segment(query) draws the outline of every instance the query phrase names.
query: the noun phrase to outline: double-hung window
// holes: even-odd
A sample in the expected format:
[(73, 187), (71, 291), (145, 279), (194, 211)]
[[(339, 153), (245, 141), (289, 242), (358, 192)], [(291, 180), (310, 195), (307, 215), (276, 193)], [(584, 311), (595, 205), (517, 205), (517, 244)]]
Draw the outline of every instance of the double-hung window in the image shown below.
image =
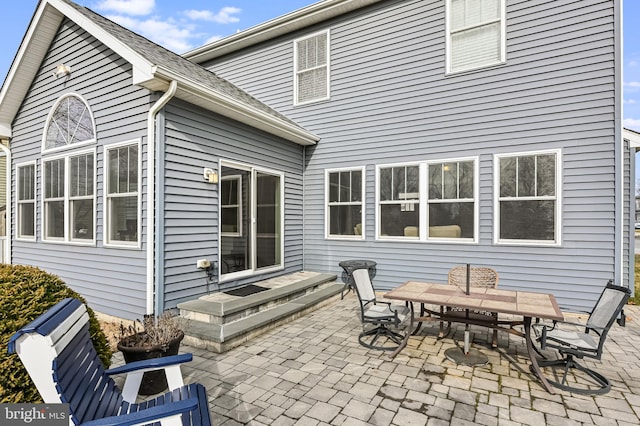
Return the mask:
[(447, 8), (447, 28), (446, 33), (447, 69), (448, 73), (470, 70), (502, 63), (505, 61), (505, 0), (446, 0)]
[(560, 244), (560, 188), (559, 184), (560, 168), (560, 151), (546, 151), (542, 152), (500, 155), (496, 155), (496, 191), (498, 195), (496, 209), (496, 234), (494, 238), (498, 243), (548, 244), (555, 245)]
[(326, 203), (327, 207), (326, 216), (326, 235), (328, 238), (339, 237), (353, 237), (361, 239), (364, 235), (363, 182), (364, 168), (357, 169), (326, 170)]
[(477, 202), (478, 194), (477, 183), (478, 179), (477, 158), (470, 158), (442, 161), (431, 161), (405, 165), (378, 166), (378, 185), (377, 192), (378, 214), (377, 220), (378, 228), (377, 237), (381, 239), (396, 239), (400, 238), (409, 240), (430, 241), (455, 240), (461, 242), (473, 243), (477, 241), (477, 231), (478, 211)]
[(43, 214), (44, 218), (43, 239), (49, 241), (93, 243), (95, 236), (94, 230), (95, 216), (95, 153), (91, 151), (51, 159), (43, 160)]
[(378, 182), (379, 188), (378, 197), (379, 201), (378, 226), (380, 237), (418, 237), (420, 213), (420, 165), (401, 165), (399, 166), (381, 166), (378, 170)]
[(140, 150), (139, 141), (121, 143), (105, 147), (106, 168), (105, 213), (105, 245), (138, 246), (140, 241), (140, 188), (141, 184), (140, 177)]
[(17, 166), (17, 237), (21, 239), (35, 239), (35, 204), (36, 200), (35, 193), (35, 164), (31, 163)]
[(329, 56), (329, 30), (303, 38), (294, 41), (294, 76), (295, 80), (294, 89), (294, 105), (317, 101), (329, 99), (329, 81), (330, 77)]
[(475, 224), (476, 212), (475, 193), (476, 169), (474, 160), (464, 160), (446, 162), (432, 163), (428, 164), (428, 225), (428, 238), (475, 238)]

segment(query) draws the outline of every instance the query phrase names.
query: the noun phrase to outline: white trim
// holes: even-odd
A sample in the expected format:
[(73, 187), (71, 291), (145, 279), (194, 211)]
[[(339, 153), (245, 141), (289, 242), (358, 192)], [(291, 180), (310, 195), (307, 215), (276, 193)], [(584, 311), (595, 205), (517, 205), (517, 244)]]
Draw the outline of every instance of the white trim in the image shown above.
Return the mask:
[(470, 66), (465, 68), (453, 70), (451, 68), (451, 56), (452, 52), (451, 41), (451, 0), (446, 0), (445, 5), (445, 75), (455, 75), (471, 71), (498, 66), (506, 63), (506, 4), (505, 0), (500, 0), (500, 16), (499, 18), (463, 29), (466, 30), (476, 27), (480, 27), (494, 23), (500, 22), (500, 59), (494, 62), (480, 65)]
[[(361, 166), (359, 167), (350, 167), (325, 169), (325, 195), (324, 199), (325, 213), (325, 239), (332, 240), (366, 240), (366, 234), (365, 215), (366, 207), (366, 166)], [(330, 189), (329, 176), (333, 173), (348, 172), (361, 171), (361, 201), (359, 202), (339, 203), (342, 205), (354, 205), (359, 204), (361, 207), (361, 235), (335, 235), (330, 233), (330, 204), (329, 199)]]
[[(408, 204), (413, 205), (417, 204), (420, 206), (420, 194), (424, 192), (422, 189), (422, 182), (420, 178), (424, 175), (424, 171), (421, 171), (425, 163), (417, 162), (402, 162), (404, 163), (382, 164), (377, 164), (375, 171), (375, 214), (376, 218), (375, 225), (375, 240), (391, 241), (389, 240), (404, 241), (419, 240), (421, 237), (389, 236), (381, 236), (381, 205), (386, 204)], [(411, 167), (418, 167), (419, 174), (418, 191), (419, 196), (418, 200), (407, 200), (403, 203), (399, 203), (397, 200), (381, 202), (380, 199), (380, 170), (383, 169), (393, 168), (395, 167), (402, 167), (406, 168)], [(418, 212), (419, 216), (418, 220), (420, 221), (420, 207)]]
[[(61, 95), (50, 109), (45, 124), (42, 136), (41, 153), (46, 154), (69, 150), (96, 143), (96, 126), (92, 110), (88, 102), (78, 93), (71, 92)], [(68, 98), (78, 98), (85, 106), (86, 110), (89, 114), (92, 126), (93, 138), (59, 147), (50, 148), (46, 148), (46, 139), (50, 124), (53, 118), (53, 115), (62, 102)]]
[[(142, 149), (141, 138), (108, 144), (103, 146), (103, 225), (103, 246), (109, 248), (141, 249), (142, 240), (141, 235), (142, 229)], [(134, 242), (129, 242), (118, 240), (111, 241), (109, 221), (110, 218), (108, 186), (110, 172), (108, 152), (113, 149), (116, 149), (133, 145), (137, 145), (138, 149), (138, 156), (137, 163), (138, 173), (137, 192), (136, 196), (137, 200), (137, 240)]]
[[(493, 212), (494, 220), (493, 243), (497, 245), (538, 246), (548, 247), (550, 246), (557, 247), (562, 246), (562, 149), (551, 149), (511, 153), (506, 153), (494, 154), (493, 162), (494, 178), (494, 189)], [(539, 196), (527, 197), (511, 197), (515, 199), (529, 200), (552, 199), (556, 201), (554, 223), (554, 241), (536, 240), (528, 240), (500, 239), (500, 164), (499, 162), (501, 158), (530, 156), (539, 155), (548, 155), (554, 153), (556, 157), (555, 182), (555, 196), (537, 197)]]
[[(219, 172), (222, 180), (223, 176), (222, 167), (227, 167), (247, 171), (250, 176), (250, 187), (249, 225), (248, 236), (251, 240), (250, 249), (248, 254), (249, 264), (245, 270), (223, 274), (221, 268), (218, 268), (219, 282), (225, 282), (235, 280), (240, 278), (254, 276), (271, 272), (283, 270), (285, 262), (284, 255), (285, 229), (285, 173), (257, 166), (221, 159), (219, 162)], [(256, 264), (257, 258), (256, 252), (257, 242), (257, 191), (256, 181), (257, 177), (257, 173), (261, 173), (279, 177), (280, 183), (279, 189), (280, 193), (280, 263), (273, 266), (258, 268)], [(221, 215), (218, 213), (218, 234), (220, 243), (222, 238), (221, 231)], [(221, 245), (219, 242), (218, 246), (218, 265), (222, 265), (222, 256)], [(220, 211), (221, 205), (220, 197), (218, 197), (218, 211)]]
[[(34, 242), (36, 241), (37, 227), (37, 179), (37, 163), (35, 160), (22, 163), (16, 164), (16, 205), (15, 209), (16, 213), (16, 240)], [(32, 237), (25, 237), (20, 235), (20, 228), (21, 224), (20, 215), (20, 204), (19, 196), (21, 187), (20, 184), (20, 169), (30, 166), (33, 166), (34, 170), (33, 181), (33, 192), (34, 196), (33, 201), (33, 226), (34, 232)], [(6, 222), (10, 222), (10, 216), (7, 214)], [(7, 188), (9, 193), (11, 186), (9, 183)]]
[[(300, 106), (318, 102), (325, 101), (330, 99), (330, 91), (331, 71), (330, 62), (331, 54), (330, 29), (319, 31), (293, 40), (293, 83), (294, 81), (293, 94), (294, 97), (293, 102), (293, 106)], [(317, 37), (326, 33), (326, 93), (327, 93), (325, 97), (311, 99), (299, 102), (298, 99), (298, 77), (301, 71), (298, 70), (298, 43), (302, 41)], [(316, 67), (316, 69), (320, 69), (324, 67)], [(302, 72), (310, 70), (308, 69), (302, 71)]]
[(633, 130), (625, 128), (623, 128), (623, 139), (629, 141), (629, 147), (632, 148), (640, 148), (640, 132), (637, 132)]

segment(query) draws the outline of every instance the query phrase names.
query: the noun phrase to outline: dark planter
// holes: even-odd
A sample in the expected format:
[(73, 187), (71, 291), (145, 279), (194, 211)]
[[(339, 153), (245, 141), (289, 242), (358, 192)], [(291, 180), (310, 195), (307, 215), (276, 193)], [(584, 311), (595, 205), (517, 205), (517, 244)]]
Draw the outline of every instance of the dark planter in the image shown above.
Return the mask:
[[(163, 345), (131, 347), (127, 345), (127, 340), (134, 340), (135, 336), (126, 337), (121, 340), (117, 347), (123, 354), (126, 363), (163, 357), (178, 354), (180, 343), (184, 337), (184, 333), (181, 331), (179, 336), (172, 340), (167, 344)], [(158, 370), (144, 373), (139, 392), (142, 395), (153, 395), (165, 391), (168, 387), (165, 372), (162, 370)]]

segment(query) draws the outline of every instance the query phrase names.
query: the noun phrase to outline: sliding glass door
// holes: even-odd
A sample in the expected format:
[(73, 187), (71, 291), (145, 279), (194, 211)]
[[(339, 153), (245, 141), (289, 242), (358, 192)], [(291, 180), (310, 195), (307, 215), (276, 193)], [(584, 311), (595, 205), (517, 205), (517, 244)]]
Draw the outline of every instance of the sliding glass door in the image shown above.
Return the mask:
[(283, 256), (283, 209), (282, 205), (283, 195), (283, 178), (281, 174), (243, 165), (222, 162), (219, 191), (220, 233), (220, 272), (223, 279), (239, 277), (274, 268), (282, 268)]

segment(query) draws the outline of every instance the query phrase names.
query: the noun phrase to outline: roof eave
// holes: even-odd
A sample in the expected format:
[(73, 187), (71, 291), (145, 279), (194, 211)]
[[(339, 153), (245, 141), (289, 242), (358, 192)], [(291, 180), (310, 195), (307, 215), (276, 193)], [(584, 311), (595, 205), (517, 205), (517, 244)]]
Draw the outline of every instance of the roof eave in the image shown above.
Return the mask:
[(324, 0), (245, 30), (235, 34), (185, 53), (182, 56), (196, 63), (203, 63), (207, 61), (248, 47), (280, 36), (322, 22), (332, 18), (375, 3), (382, 0)]
[[(13, 61), (0, 91), (0, 137), (11, 137), (12, 132), (11, 125), (26, 93), (40, 68), (41, 63), (47, 52), (51, 41), (64, 17), (61, 13), (46, 2), (41, 2), (34, 15)], [(29, 60), (26, 60), (27, 55)]]
[(631, 147), (639, 148), (640, 146), (640, 132), (635, 131), (627, 128), (623, 128), (623, 137), (624, 139), (629, 141)]
[(298, 126), (273, 116), (256, 108), (241, 103), (223, 93), (211, 89), (195, 81), (187, 79), (161, 67), (155, 67), (154, 79), (141, 84), (150, 90), (166, 90), (170, 81), (175, 80), (178, 84), (177, 97), (191, 103), (202, 107), (208, 110), (251, 126), (303, 146), (314, 145), (320, 140), (318, 136)]

